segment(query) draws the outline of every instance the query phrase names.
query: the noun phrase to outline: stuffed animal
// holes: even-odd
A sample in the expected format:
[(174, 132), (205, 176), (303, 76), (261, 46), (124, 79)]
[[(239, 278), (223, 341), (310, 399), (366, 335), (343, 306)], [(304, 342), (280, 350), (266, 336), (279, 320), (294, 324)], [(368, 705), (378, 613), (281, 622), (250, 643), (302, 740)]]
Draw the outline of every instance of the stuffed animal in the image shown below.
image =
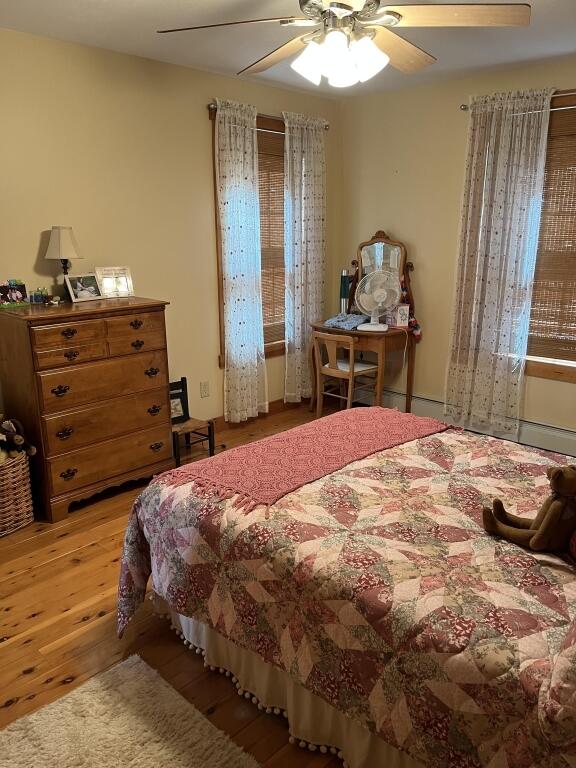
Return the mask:
[(488, 533), (499, 536), (523, 547), (536, 551), (546, 550), (560, 552), (568, 551), (571, 536), (576, 530), (576, 465), (567, 465), (560, 467), (549, 467), (547, 473), (552, 492), (550, 496), (544, 501), (536, 518), (532, 520), (516, 516), (507, 512), (499, 499), (494, 500), (492, 509), (485, 507), (483, 511), (483, 526)]
[[(16, 457), (20, 452), (25, 451), (29, 457), (36, 454), (36, 448), (29, 443), (25, 437), (23, 428), (21, 423), (14, 419), (5, 419), (0, 413), (0, 452), (6, 455), (10, 458)], [(0, 460), (5, 457), (0, 456)]]

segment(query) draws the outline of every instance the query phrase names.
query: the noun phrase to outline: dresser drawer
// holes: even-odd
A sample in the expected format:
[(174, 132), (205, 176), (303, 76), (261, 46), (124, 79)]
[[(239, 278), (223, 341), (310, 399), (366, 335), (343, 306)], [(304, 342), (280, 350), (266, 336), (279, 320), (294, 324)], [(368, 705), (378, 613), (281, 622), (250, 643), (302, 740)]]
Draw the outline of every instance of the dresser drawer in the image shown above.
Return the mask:
[(172, 455), (171, 428), (169, 423), (132, 433), (129, 437), (120, 437), (53, 458), (48, 458), (47, 462), (52, 494), (56, 496), (100, 481), (104, 478), (108, 478), (112, 481), (114, 477), (150, 464), (170, 459)]
[(85, 320), (76, 322), (69, 322), (64, 324), (40, 326), (31, 328), (33, 349), (49, 349), (72, 344), (80, 344), (106, 338), (106, 326), (104, 320)]
[(165, 346), (165, 335), (163, 331), (139, 333), (134, 333), (134, 338), (125, 336), (116, 338), (114, 337), (110, 338), (108, 344), (110, 356), (117, 356), (138, 353), (143, 351), (163, 349)]
[(109, 318), (106, 320), (108, 339), (124, 336), (128, 336), (134, 338), (141, 338), (140, 334), (150, 331), (163, 331), (164, 327), (164, 314), (161, 312), (152, 312), (148, 313), (137, 313)]
[(42, 417), (44, 437), (47, 455), (52, 456), (66, 452), (119, 435), (130, 434), (137, 430), (170, 421), (170, 410), (166, 388), (109, 400), (104, 403), (75, 410), (68, 413)]
[(108, 357), (108, 349), (105, 341), (93, 342), (95, 343), (34, 352), (37, 370), (42, 370), (86, 362), (100, 359)]
[(90, 363), (38, 374), (39, 392), (42, 413), (54, 413), (69, 410), (81, 405), (97, 402), (139, 392), (151, 390), (166, 386), (168, 382), (167, 362), (165, 350), (144, 353), (128, 358), (120, 358)]

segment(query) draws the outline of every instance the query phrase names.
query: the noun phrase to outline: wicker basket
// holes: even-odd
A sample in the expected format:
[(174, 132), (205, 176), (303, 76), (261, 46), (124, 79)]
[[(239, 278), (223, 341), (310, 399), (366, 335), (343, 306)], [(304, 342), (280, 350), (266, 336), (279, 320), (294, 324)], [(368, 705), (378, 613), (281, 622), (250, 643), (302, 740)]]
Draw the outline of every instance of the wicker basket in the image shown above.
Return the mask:
[(30, 524), (33, 520), (33, 509), (30, 480), (28, 456), (22, 451), (16, 458), (9, 458), (0, 464), (0, 537), (7, 535), (18, 529)]

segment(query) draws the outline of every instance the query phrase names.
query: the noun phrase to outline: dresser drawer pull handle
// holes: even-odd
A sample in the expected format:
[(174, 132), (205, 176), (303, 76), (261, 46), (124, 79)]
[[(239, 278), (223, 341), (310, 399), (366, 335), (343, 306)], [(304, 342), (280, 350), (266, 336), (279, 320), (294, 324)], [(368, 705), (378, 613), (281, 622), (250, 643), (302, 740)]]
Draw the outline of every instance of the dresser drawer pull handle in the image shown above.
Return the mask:
[(60, 440), (65, 440), (69, 438), (74, 432), (74, 428), (67, 426), (57, 432), (56, 435)]
[(78, 357), (80, 353), (78, 351), (74, 350), (69, 350), (64, 353), (64, 355), (69, 361), (73, 361), (74, 360)]
[(76, 475), (78, 473), (78, 469), (76, 468), (69, 468), (59, 474), (61, 475), (60, 476), (64, 481), (68, 481), (73, 479)]
[(52, 389), (51, 392), (53, 394), (57, 397), (59, 398), (64, 396), (69, 392), (70, 388), (68, 385), (58, 385), (58, 386)]
[(160, 413), (162, 406), (156, 405), (154, 405), (149, 408), (148, 409), (148, 413), (152, 416), (158, 415)]
[(130, 326), (134, 329), (136, 330), (142, 327), (144, 322), (138, 319), (135, 319), (130, 322)]
[(137, 350), (139, 350), (144, 346), (145, 342), (141, 340), (136, 340), (131, 343), (131, 346)]
[(156, 442), (150, 445), (150, 449), (155, 452), (156, 452), (160, 451), (164, 444), (163, 442)]
[(69, 339), (75, 336), (78, 332), (76, 328), (67, 328), (63, 330), (62, 329), (61, 336), (62, 334), (65, 338)]
[(148, 368), (150, 369), (145, 370), (145, 375), (150, 378), (156, 377), (160, 371), (160, 369), (155, 367)]

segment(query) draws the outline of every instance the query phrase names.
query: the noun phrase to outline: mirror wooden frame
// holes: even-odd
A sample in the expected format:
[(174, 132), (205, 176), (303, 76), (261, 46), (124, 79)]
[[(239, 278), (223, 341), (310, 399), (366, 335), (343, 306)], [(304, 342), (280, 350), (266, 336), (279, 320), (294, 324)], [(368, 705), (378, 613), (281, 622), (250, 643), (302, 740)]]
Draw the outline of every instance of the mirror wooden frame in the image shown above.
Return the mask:
[(362, 252), (363, 248), (380, 243), (382, 243), (394, 247), (399, 247), (401, 252), (401, 259), (399, 269), (400, 275), (403, 275), (406, 270), (407, 256), (406, 246), (402, 243), (394, 240), (388, 236), (386, 232), (380, 230), (375, 233), (370, 240), (363, 242), (358, 246), (357, 257), (360, 268), (360, 277), (363, 277), (363, 271)]
[(396, 246), (400, 248), (401, 254), (401, 261), (399, 271), (407, 293), (411, 316), (414, 316), (414, 301), (411, 287), (410, 274), (414, 269), (413, 263), (407, 260), (407, 250), (405, 244), (399, 241), (393, 240), (384, 230), (379, 230), (374, 234), (370, 240), (360, 243), (357, 252), (357, 259), (352, 262), (356, 273), (352, 282), (349, 299), (348, 312), (350, 314), (354, 301), (354, 297), (356, 286), (363, 275), (362, 256), (362, 248), (379, 243), (384, 243), (391, 246)]

